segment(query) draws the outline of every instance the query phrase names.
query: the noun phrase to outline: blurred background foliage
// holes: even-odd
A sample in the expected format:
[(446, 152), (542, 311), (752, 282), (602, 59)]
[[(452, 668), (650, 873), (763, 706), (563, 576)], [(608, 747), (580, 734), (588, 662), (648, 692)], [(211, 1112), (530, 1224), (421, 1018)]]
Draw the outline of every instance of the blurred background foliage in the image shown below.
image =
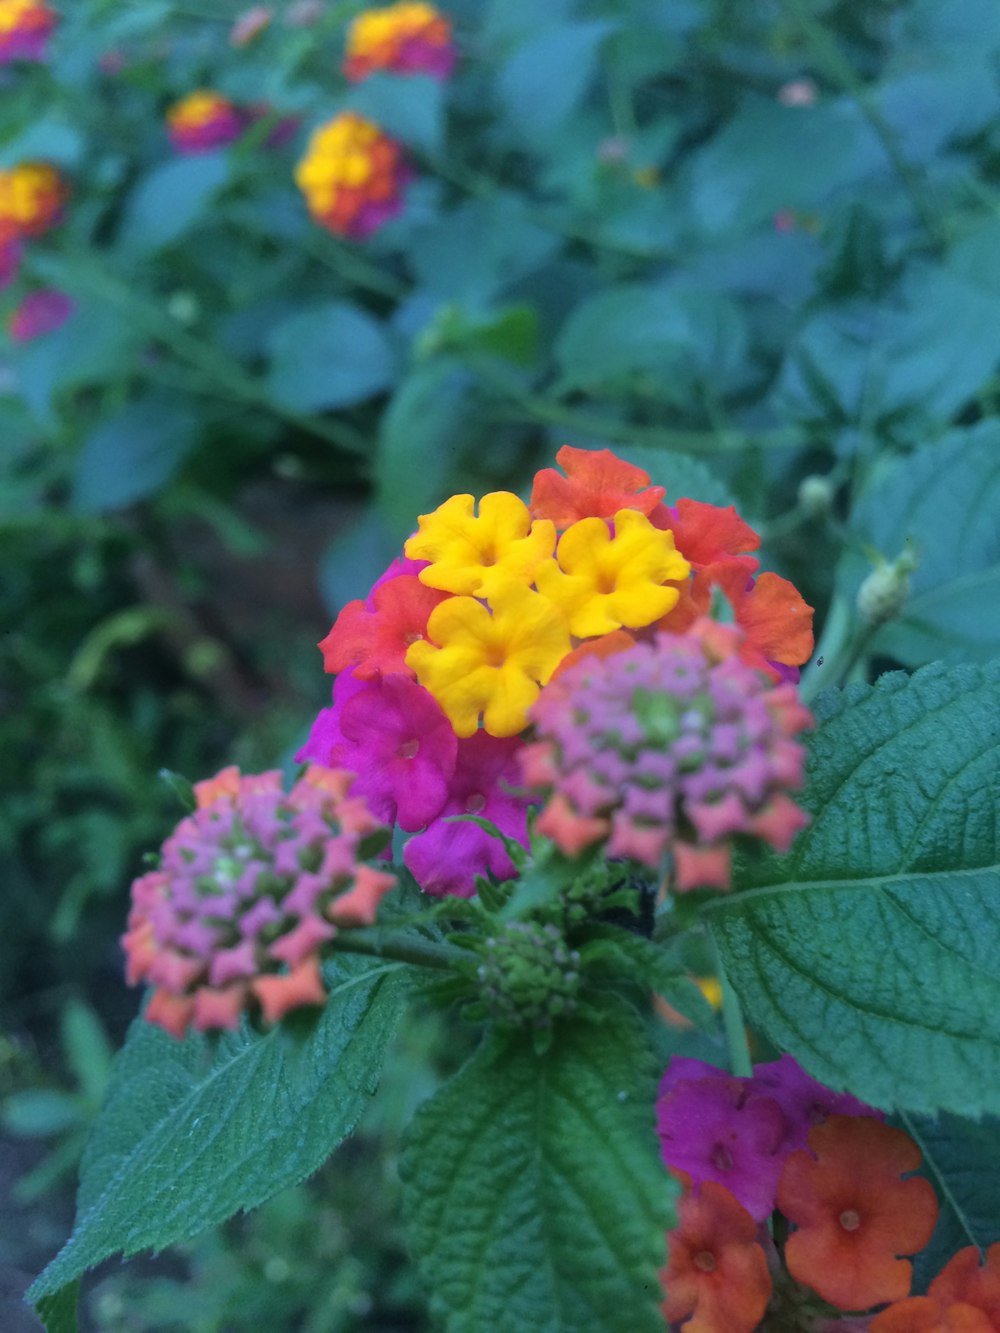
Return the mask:
[[(289, 763), (329, 685), (314, 646), (343, 602), (365, 592), (422, 513), (456, 490), (518, 489), (561, 443), (618, 447), (678, 494), (737, 506), (764, 533), (766, 557), (816, 605), (820, 644), (806, 681), (823, 683), (822, 660), (852, 671), (994, 656), (1000, 643), (1000, 96), (1000, 10), (993, 0), (544, 0), (450, 0), (460, 62), (450, 81), (380, 74), (352, 87), (338, 72), (355, 3), (273, 3), (270, 23), (246, 46), (230, 41), (239, 3), (77, 0), (63, 5), (46, 62), (0, 68), (0, 169), (44, 159), (64, 172), (73, 191), (61, 226), (28, 246), (19, 279), (0, 296), (0, 320), (33, 288), (58, 287), (76, 303), (62, 328), (23, 344), (0, 336), (0, 753), (0, 1013), (0, 1096), (6, 1096), (0, 1174), (3, 1301), (64, 1235), (73, 1168), (115, 1045), (138, 1002), (123, 990), (119, 946), (130, 880), (179, 814), (163, 768), (199, 778), (232, 761), (250, 769)], [(409, 1029), (365, 1134), (315, 1180), (149, 1269), (98, 1279), (88, 1299), (90, 1327), (103, 1330), (416, 1329), (424, 1323), (395, 1222), (392, 1162), (405, 1112), (455, 1056), (425, 1016)], [(363, 244), (342, 240), (312, 223), (292, 178), (311, 129), (345, 107), (362, 112), (404, 143), (415, 173), (404, 211)], [(261, 118), (231, 147), (187, 158), (172, 150), (162, 121), (167, 105), (198, 87), (213, 87)], [(905, 614), (859, 642), (853, 596), (872, 563), (907, 549), (917, 565)], [(271, 130), (292, 119), (296, 131), (270, 147)]]

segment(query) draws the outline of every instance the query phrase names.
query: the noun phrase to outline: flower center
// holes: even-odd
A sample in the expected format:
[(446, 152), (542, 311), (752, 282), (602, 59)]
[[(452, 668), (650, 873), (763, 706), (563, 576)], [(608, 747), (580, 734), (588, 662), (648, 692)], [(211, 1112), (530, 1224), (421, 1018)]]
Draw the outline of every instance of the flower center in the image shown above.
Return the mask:
[(713, 1148), (710, 1159), (713, 1166), (720, 1171), (730, 1171), (733, 1167), (734, 1163), (731, 1151), (725, 1145), (720, 1143)]
[(841, 1225), (845, 1231), (852, 1232), (857, 1230), (861, 1224), (861, 1217), (857, 1210), (853, 1209), (845, 1209), (840, 1215), (839, 1220)]
[(416, 642), (423, 640), (424, 636), (422, 633), (414, 631), (407, 634), (404, 638), (403, 642), (405, 647), (407, 648)]
[(486, 807), (486, 799), (484, 795), (480, 793), (475, 793), (468, 798), (465, 808), (467, 813), (474, 814), (478, 814)]
[(696, 1254), (693, 1261), (696, 1268), (707, 1273), (714, 1271), (716, 1267), (715, 1255), (705, 1249)]
[(400, 746), (397, 751), (398, 756), (405, 760), (413, 759), (418, 753), (420, 746), (420, 742), (416, 737), (409, 740)]

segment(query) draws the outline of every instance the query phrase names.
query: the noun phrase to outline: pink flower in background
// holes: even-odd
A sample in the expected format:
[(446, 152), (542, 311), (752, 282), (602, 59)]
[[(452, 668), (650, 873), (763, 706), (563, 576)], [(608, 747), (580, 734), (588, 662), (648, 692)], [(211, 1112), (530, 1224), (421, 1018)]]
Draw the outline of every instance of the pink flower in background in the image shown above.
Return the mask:
[(61, 327), (73, 313), (76, 305), (69, 296), (55, 289), (42, 289), (26, 296), (9, 318), (8, 329), (11, 337), (18, 342), (25, 343), (50, 333)]
[(254, 5), (239, 16), (231, 29), (229, 40), (231, 45), (238, 48), (246, 47), (270, 25), (274, 16), (274, 10), (268, 5)]
[(199, 89), (173, 104), (167, 111), (168, 134), (174, 147), (183, 154), (195, 154), (209, 151), (227, 145), (239, 137), (245, 126), (244, 118), (229, 99), (210, 89)]
[(21, 245), (16, 238), (11, 237), (5, 240), (0, 240), (0, 291), (11, 284), (17, 273), (22, 255)]
[(471, 898), (475, 890), (475, 876), (490, 873), (501, 880), (515, 875), (514, 866), (502, 842), (472, 821), (450, 822), (449, 817), (475, 813), (495, 825), (505, 834), (527, 848), (527, 813), (532, 803), (511, 790), (519, 781), (518, 751), (523, 747), (519, 738), (498, 738), (479, 730), (473, 736), (459, 740), (455, 768), (443, 810), (427, 829), (408, 841), (404, 850), (404, 863), (424, 890), (433, 896), (452, 895)]
[(39, 61), (44, 59), (46, 42), (57, 24), (57, 15), (40, 0), (0, 0), (0, 65), (18, 60)]

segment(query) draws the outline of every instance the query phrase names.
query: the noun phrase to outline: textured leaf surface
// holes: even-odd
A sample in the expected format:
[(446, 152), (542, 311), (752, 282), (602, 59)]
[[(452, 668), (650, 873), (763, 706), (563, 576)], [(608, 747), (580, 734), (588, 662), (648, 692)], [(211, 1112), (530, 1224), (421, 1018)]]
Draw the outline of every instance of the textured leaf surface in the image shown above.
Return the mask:
[(722, 950), (726, 969), (745, 1003), (749, 1019), (822, 1080), (882, 1106), (930, 1113), (939, 1108), (971, 1116), (1000, 1109), (1000, 814), (996, 797), (1000, 775), (1000, 663), (984, 667), (927, 667), (911, 678), (893, 673), (875, 685), (821, 695), (816, 710), (821, 726), (812, 739), (806, 803), (814, 818), (788, 855), (745, 865), (738, 881), (746, 891), (713, 904), (706, 914)]
[(984, 1250), (1000, 1238), (1000, 1222), (997, 1217), (997, 1202), (1000, 1197), (1000, 1160), (997, 1150), (1000, 1122), (994, 1119), (974, 1121), (947, 1115), (934, 1119), (907, 1115), (902, 1118), (902, 1126), (920, 1145), (924, 1157), (923, 1172), (934, 1182), (941, 1208), (940, 1217), (930, 1245), (916, 1260), (918, 1284), (922, 1278), (924, 1286), (958, 1250), (973, 1244)]
[(76, 1226), (68, 1243), (31, 1289), (32, 1300), (48, 1295), (111, 1254), (156, 1249), (193, 1236), (242, 1209), (248, 1209), (314, 1171), (353, 1128), (376, 1085), (383, 1054), (401, 1010), (404, 984), (398, 967), (343, 956), (326, 972), (332, 995), (316, 1025), (305, 1038), (281, 1027), (262, 1037), (246, 1032), (225, 1035), (215, 1046), (203, 1037), (179, 1042), (141, 1019), (134, 1023), (117, 1065), (110, 1093), (87, 1150), (82, 1167)]
[(653, 1116), (656, 1077), (642, 1024), (632, 1011), (618, 1003), (604, 1024), (560, 1027), (551, 1051), (539, 1058), (526, 1040), (493, 1037), (417, 1115), (402, 1164), (410, 1236), (435, 1308), (449, 1333), (603, 1333), (618, 1327), (634, 1333), (662, 1333), (657, 1270), (664, 1261), (664, 1230), (671, 1222), (671, 1184), (658, 1158)]
[(79, 1280), (73, 1280), (54, 1293), (39, 1300), (37, 1306), (38, 1314), (44, 1325), (47, 1333), (78, 1333), (77, 1310), (79, 1295)]

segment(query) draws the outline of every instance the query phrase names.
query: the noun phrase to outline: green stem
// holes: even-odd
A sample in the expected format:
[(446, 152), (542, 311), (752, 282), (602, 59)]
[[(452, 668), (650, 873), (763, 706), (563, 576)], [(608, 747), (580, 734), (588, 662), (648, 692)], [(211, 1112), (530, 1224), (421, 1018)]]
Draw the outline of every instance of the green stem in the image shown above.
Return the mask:
[(831, 81), (853, 98), (882, 144), (891, 163), (913, 204), (914, 209), (935, 246), (940, 247), (946, 243), (946, 236), (936, 211), (929, 201), (924, 183), (919, 172), (902, 152), (894, 131), (866, 86), (829, 32), (810, 10), (811, 0), (784, 0), (785, 7), (812, 48), (818, 66)]
[(361, 928), (341, 932), (327, 946), (334, 951), (355, 953), (438, 970), (451, 970), (456, 963), (473, 960), (475, 955), (468, 951), (446, 944), (440, 944), (410, 934), (395, 936)]
[(715, 957), (715, 968), (722, 992), (722, 1012), (731, 1072), (736, 1077), (750, 1077), (754, 1073), (746, 1033), (746, 1027), (739, 999), (725, 972), (717, 942), (713, 934), (712, 940)]

